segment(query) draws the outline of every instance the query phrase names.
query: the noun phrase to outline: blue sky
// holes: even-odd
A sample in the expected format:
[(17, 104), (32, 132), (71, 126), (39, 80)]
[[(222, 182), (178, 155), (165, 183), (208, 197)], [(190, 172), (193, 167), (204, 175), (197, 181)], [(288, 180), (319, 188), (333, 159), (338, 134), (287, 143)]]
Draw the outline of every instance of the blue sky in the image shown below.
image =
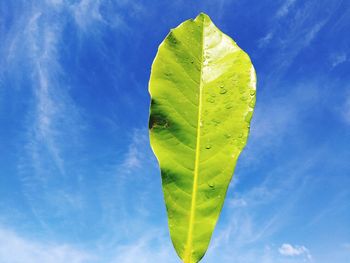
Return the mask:
[(230, 0), (174, 1), (86, 0), (0, 1), (0, 259), (0, 263), (64, 263), (121, 263), (179, 262), (170, 241), (157, 164), (149, 145), (147, 128), (149, 103), (148, 84), (150, 68), (158, 46), (170, 29), (201, 12), (206, 12), (220, 29), (232, 37), (251, 57), (258, 76), (257, 102), (247, 146), (241, 156), (219, 221), (206, 256), (202, 262), (269, 263), (331, 262), (350, 263), (350, 50), (350, 2), (346, 0), (282, 0), (250, 1)]

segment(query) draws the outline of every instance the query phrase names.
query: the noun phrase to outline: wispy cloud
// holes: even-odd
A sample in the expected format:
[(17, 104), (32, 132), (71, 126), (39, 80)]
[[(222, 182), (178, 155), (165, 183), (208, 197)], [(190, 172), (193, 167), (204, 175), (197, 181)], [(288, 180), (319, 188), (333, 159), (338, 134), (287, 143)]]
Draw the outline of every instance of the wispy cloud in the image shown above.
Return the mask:
[(259, 48), (265, 47), (265, 46), (269, 44), (272, 39), (274, 34), (272, 33), (274, 32), (268, 32), (264, 37), (258, 40), (258, 44)]
[(266, 33), (266, 35), (258, 40), (258, 44), (259, 48), (262, 48), (268, 45), (273, 39), (276, 32), (278, 30), (279, 22), (283, 17), (287, 15), (292, 7), (296, 1), (297, 0), (288, 0), (284, 1), (277, 11), (275, 16), (273, 19), (273, 21), (275, 25), (272, 27), (270, 27), (270, 31)]
[(128, 24), (126, 22), (126, 17), (133, 17), (133, 19), (139, 19), (143, 16), (147, 14), (143, 5), (137, 1), (119, 0), (114, 1), (88, 0), (81, 0), (75, 2), (72, 4), (66, 4), (65, 8), (70, 11), (75, 21), (79, 28), (82, 33), (94, 33), (94, 31), (98, 31), (98, 26), (102, 26), (108, 27), (122, 31), (130, 29)]
[(179, 262), (179, 260), (173, 249), (170, 241), (168, 237), (164, 235), (164, 232), (157, 231), (153, 230), (154, 231), (147, 231), (142, 237), (131, 244), (122, 245), (117, 247), (114, 249), (115, 253), (108, 262), (113, 263), (120, 263), (118, 262), (128, 263), (141, 262), (139, 263), (162, 262), (167, 262), (172, 263)]
[(344, 52), (340, 53), (332, 54), (330, 57), (330, 61), (332, 68), (333, 68), (347, 61), (348, 58), (346, 53)]
[(100, 12), (100, 4), (101, 6), (100, 0), (95, 1), (87, 0), (82, 0), (68, 7), (72, 10), (73, 16), (80, 29), (85, 30), (91, 29), (91, 24), (95, 22), (104, 22), (104, 20)]
[(288, 35), (277, 41), (275, 45), (280, 51), (278, 57), (273, 61), (275, 70), (272, 73), (273, 76), (278, 78), (282, 77), (284, 73), (292, 64), (299, 53), (304, 49), (310, 45), (312, 41), (316, 38), (318, 34), (330, 17), (330, 16), (323, 20), (317, 22), (310, 25), (307, 19), (308, 14), (308, 10), (303, 10), (295, 14), (295, 21), (299, 21), (290, 26)]
[(52, 263), (64, 263), (68, 262), (75, 263), (86, 263), (91, 262), (94, 258), (91, 254), (85, 251), (68, 244), (60, 244), (50, 243), (45, 240), (44, 242), (36, 241), (23, 237), (12, 231), (3, 227), (0, 227), (0, 254), (1, 262), (8, 263), (35, 263), (39, 262)]
[[(7, 41), (2, 49), (7, 51), (6, 63), (11, 70), (6, 73), (9, 79), (16, 81), (18, 73), (21, 85), (17, 87), (22, 96), (27, 97), (25, 114), (21, 118), (21, 142), (16, 145), (18, 152), (17, 164), (19, 179), (21, 183), (21, 190), (38, 222), (45, 228), (47, 228), (43, 215), (52, 217), (59, 213), (69, 209), (70, 205), (65, 205), (71, 195), (72, 186), (79, 180), (75, 177), (70, 177), (71, 186), (66, 184), (68, 174), (73, 168), (72, 159), (80, 150), (82, 133), (84, 122), (81, 117), (81, 111), (70, 95), (69, 75), (63, 70), (60, 51), (63, 44), (63, 32), (66, 25), (67, 19), (51, 19), (63, 10), (63, 1), (42, 1), (25, 7), (19, 5), (18, 9), (22, 10), (21, 18), (15, 21), (5, 36)], [(55, 215), (48, 212), (54, 207)], [(58, 196), (62, 196), (62, 200), (57, 202)], [(53, 194), (56, 198), (50, 198)]]
[(296, 1), (297, 0), (286, 0), (278, 10), (276, 14), (277, 17), (280, 18), (286, 16), (290, 11), (290, 10)]
[[(65, 174), (65, 162), (62, 153), (62, 142), (69, 137), (73, 145), (78, 137), (78, 133), (81, 128), (81, 120), (79, 116), (79, 110), (69, 95), (66, 76), (61, 67), (58, 51), (62, 43), (62, 32), (65, 21), (51, 21), (49, 12), (57, 12), (49, 9), (47, 13), (42, 13), (40, 8), (34, 6), (33, 9), (28, 11), (28, 19), (23, 32), (18, 32), (17, 41), (12, 44), (13, 52), (21, 52), (21, 48), (29, 55), (28, 66), (32, 69), (30, 73), (31, 84), (29, 83), (34, 96), (32, 107), (27, 116), (28, 126), (28, 141), (27, 148), (33, 160), (33, 165), (39, 175), (42, 169), (40, 161), (43, 151), (47, 151), (62, 176)], [(57, 1), (53, 3), (59, 5)]]
[[(271, 23), (268, 30), (262, 38), (257, 41), (257, 44), (261, 50), (262, 55), (265, 49), (269, 52), (268, 56), (270, 65), (270, 70), (267, 74), (268, 82), (273, 85), (278, 83), (279, 80), (284, 77), (285, 72), (292, 66), (295, 60), (301, 52), (310, 46), (318, 37), (323, 28), (325, 27), (332, 17), (333, 12), (331, 11), (322, 13), (321, 15), (314, 15), (318, 12), (313, 11), (322, 8), (335, 11), (340, 6), (341, 2), (335, 2), (330, 5), (328, 1), (309, 1), (296, 6), (297, 0), (286, 0), (278, 10), (275, 17), (271, 18)], [(270, 55), (271, 48), (275, 50), (274, 55)], [(290, 11), (293, 7), (293, 12)]]
[(145, 129), (135, 129), (132, 136), (131, 141), (128, 147), (128, 149), (125, 155), (121, 164), (119, 165), (119, 169), (125, 173), (128, 174), (137, 169), (142, 167), (140, 166), (142, 165), (146, 165), (147, 160), (147, 156), (150, 154), (149, 150), (149, 146), (148, 131)]
[[(104, 225), (108, 225), (111, 227), (105, 237), (113, 239), (116, 237), (120, 238), (124, 237), (127, 239), (138, 234), (143, 232), (144, 223), (153, 218), (154, 213), (165, 213), (165, 207), (162, 201), (160, 178), (160, 172), (156, 164), (155, 158), (150, 148), (147, 128), (136, 128), (130, 132), (130, 136), (125, 136), (125, 150), (123, 155), (118, 158), (108, 167), (102, 169), (101, 173), (105, 181), (98, 186), (99, 199), (101, 200), (102, 210), (102, 221)], [(156, 204), (152, 197), (156, 192), (158, 197)], [(138, 194), (131, 194), (131, 192), (136, 193)]]

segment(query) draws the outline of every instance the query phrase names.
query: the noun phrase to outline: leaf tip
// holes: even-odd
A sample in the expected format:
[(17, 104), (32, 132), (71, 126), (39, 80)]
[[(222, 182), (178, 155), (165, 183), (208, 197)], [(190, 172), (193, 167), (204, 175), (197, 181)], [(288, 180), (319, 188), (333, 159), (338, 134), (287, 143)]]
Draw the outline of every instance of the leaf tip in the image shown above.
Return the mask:
[(206, 20), (210, 20), (210, 18), (206, 13), (202, 12), (196, 17), (196, 21), (198, 18), (198, 20), (202, 20), (202, 21)]

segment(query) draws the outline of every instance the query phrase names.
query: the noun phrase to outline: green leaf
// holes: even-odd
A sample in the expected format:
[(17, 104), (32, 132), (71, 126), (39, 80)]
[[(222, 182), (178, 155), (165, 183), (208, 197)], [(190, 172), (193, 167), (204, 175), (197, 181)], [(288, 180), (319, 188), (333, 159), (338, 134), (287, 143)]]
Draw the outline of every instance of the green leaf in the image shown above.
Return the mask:
[(248, 55), (238, 47), (234, 41), (218, 29), (207, 15), (202, 13), (195, 19), (186, 21), (171, 31), (161, 44), (152, 66), (149, 87), (151, 98), (150, 118), (149, 123), (151, 146), (160, 164), (163, 190), (168, 216), (169, 228), (173, 244), (180, 258), (186, 263), (196, 263), (204, 256), (224, 202), (227, 189), (231, 180), (237, 159), (246, 143), (255, 101), (256, 77), (254, 68)]

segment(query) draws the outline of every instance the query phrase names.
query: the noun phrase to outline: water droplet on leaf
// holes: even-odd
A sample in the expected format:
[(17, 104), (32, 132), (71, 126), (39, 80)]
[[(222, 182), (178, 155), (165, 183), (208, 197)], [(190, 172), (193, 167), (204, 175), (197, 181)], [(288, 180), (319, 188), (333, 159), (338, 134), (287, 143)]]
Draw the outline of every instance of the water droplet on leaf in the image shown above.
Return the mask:
[(219, 125), (220, 124), (220, 120), (214, 119), (212, 121), (215, 126)]
[(209, 181), (208, 184), (209, 187), (213, 189), (214, 187), (215, 189), (215, 183), (213, 181)]

